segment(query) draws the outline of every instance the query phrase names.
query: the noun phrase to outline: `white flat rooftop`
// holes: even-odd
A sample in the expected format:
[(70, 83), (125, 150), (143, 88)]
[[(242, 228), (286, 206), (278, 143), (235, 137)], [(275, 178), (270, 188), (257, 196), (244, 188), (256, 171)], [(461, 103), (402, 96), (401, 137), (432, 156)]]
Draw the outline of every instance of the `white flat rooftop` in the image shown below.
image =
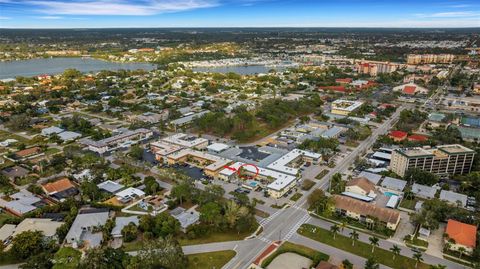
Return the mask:
[(154, 153), (162, 156), (166, 156), (181, 149), (183, 149), (179, 146), (175, 145), (162, 141), (158, 141), (150, 144), (151, 146), (153, 152), (154, 150)]
[(183, 147), (190, 148), (195, 147), (203, 143), (208, 142), (208, 140), (204, 138), (187, 139), (192, 137), (186, 134), (180, 133), (167, 137), (160, 140), (162, 140), (162, 141), (176, 145)]
[(300, 156), (305, 156), (314, 159), (319, 159), (321, 156), (321, 154), (311, 152), (298, 149), (294, 149), (267, 166), (267, 168), (291, 175), (297, 175), (299, 169), (295, 168), (289, 167), (287, 165), (294, 160)]

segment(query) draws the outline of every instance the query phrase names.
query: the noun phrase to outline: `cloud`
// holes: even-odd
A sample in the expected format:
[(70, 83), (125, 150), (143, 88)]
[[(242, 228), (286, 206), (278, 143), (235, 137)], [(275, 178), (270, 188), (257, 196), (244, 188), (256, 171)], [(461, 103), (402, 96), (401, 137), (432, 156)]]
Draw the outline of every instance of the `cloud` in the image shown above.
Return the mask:
[(479, 17), (480, 15), (480, 13), (471, 11), (460, 11), (456, 12), (443, 12), (428, 14), (414, 14), (418, 17), (425, 18), (458, 18), (475, 17)]
[(465, 4), (458, 4), (454, 5), (451, 5), (447, 7), (456, 8), (465, 8), (470, 7), (473, 5)]
[(49, 14), (72, 15), (151, 15), (163, 13), (177, 12), (210, 7), (218, 6), (219, 4), (217, 0), (143, 0), (135, 2), (129, 2), (121, 0), (101, 0), (61, 1), (45, 0), (37, 1), (29, 0), (24, 3), (37, 7), (39, 12)]
[(0, 16), (0, 20), (7, 20), (12, 19), (10, 17), (2, 16)]

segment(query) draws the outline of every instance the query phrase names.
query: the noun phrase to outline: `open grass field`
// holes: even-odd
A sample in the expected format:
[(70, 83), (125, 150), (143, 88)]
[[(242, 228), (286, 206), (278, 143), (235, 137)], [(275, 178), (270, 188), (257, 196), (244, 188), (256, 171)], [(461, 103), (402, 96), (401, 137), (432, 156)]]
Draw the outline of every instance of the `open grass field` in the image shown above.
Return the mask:
[(202, 253), (196, 254), (187, 255), (188, 260), (189, 264), (187, 268), (190, 269), (219, 269), (223, 267), (227, 263), (236, 255), (235, 251), (231, 250), (225, 250), (227, 251), (222, 251)]

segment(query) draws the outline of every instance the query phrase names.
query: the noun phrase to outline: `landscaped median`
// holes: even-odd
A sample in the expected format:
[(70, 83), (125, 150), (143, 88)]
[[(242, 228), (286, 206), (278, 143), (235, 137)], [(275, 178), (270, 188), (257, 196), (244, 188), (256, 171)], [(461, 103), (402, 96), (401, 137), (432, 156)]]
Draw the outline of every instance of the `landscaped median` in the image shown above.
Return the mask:
[[(306, 237), (331, 246), (348, 252), (365, 258), (374, 257), (377, 262), (395, 269), (415, 268), (416, 261), (411, 258), (399, 255), (395, 255), (393, 252), (376, 247), (372, 254), (372, 245), (359, 241), (355, 241), (354, 245), (352, 245), (352, 239), (342, 235), (338, 234), (333, 239), (333, 234), (329, 231), (313, 225), (305, 224), (299, 228), (298, 233)], [(418, 263), (417, 268), (429, 269), (428, 265), (424, 263)]]

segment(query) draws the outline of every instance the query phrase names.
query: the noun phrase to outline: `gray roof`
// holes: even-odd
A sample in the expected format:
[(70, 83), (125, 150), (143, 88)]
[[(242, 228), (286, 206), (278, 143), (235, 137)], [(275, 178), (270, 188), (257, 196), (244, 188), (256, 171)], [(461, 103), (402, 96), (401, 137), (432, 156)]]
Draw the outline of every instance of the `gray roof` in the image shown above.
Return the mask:
[(381, 185), (382, 187), (393, 190), (402, 191), (405, 187), (407, 183), (406, 181), (389, 177), (385, 177), (382, 182)]
[(113, 194), (123, 188), (124, 188), (124, 185), (108, 180), (103, 182), (102, 182), (97, 185), (98, 187), (99, 188)]
[(65, 238), (68, 243), (79, 242), (77, 241), (83, 240), (82, 236), (84, 232), (90, 228), (103, 225), (107, 222), (109, 215), (108, 210), (103, 212), (91, 212), (93, 213), (88, 212), (82, 213), (82, 212), (77, 215), (72, 225)]
[(65, 130), (56, 126), (50, 126), (52, 127), (45, 128), (41, 130), (42, 135), (47, 135), (56, 134), (60, 133), (64, 131)]
[(380, 180), (382, 177), (382, 176), (377, 174), (365, 171), (361, 171), (358, 177), (363, 177), (367, 179), (371, 182), (377, 185)]
[(209, 112), (210, 111), (202, 111), (195, 114), (184, 117), (171, 121), (170, 123), (174, 125), (182, 125), (190, 122), (197, 118), (198, 118)]
[(4, 207), (8, 209), (17, 213), (22, 214), (35, 210), (37, 208), (34, 204), (41, 201), (42, 200), (38, 197), (37, 197), (28, 191), (26, 190), (22, 190), (14, 194), (10, 195), (11, 201), (6, 201), (2, 199), (0, 199), (0, 206)]
[(423, 198), (434, 198), (437, 191), (438, 190), (432, 187), (415, 183), (412, 186), (412, 192), (418, 196), (422, 197)]
[(467, 195), (462, 194), (451, 191), (443, 190), (440, 193), (440, 199), (451, 203), (453, 204), (457, 204), (458, 200), (460, 202), (463, 207), (465, 207), (467, 203)]
[(185, 211), (177, 215), (173, 215), (173, 217), (177, 219), (179, 221), (182, 228), (185, 229), (191, 225), (192, 225), (199, 221), (199, 217), (200, 215), (197, 211), (193, 210), (188, 210), (190, 211)]
[(327, 138), (332, 138), (338, 136), (344, 129), (340, 127), (334, 126), (333, 127), (327, 130), (321, 134), (322, 137)]
[(115, 220), (115, 226), (112, 230), (111, 235), (116, 236), (122, 235), (122, 233), (121, 233), (124, 227), (131, 223), (133, 223), (138, 226), (139, 224), (139, 220), (138, 216), (132, 216), (130, 217), (117, 217)]
[(2, 174), (10, 178), (23, 177), (27, 175), (28, 175), (29, 171), (26, 169), (20, 166), (12, 166), (14, 167), (9, 167), (2, 170)]
[(66, 131), (58, 134), (61, 140), (66, 141), (73, 140), (82, 136), (80, 133), (68, 131)]

